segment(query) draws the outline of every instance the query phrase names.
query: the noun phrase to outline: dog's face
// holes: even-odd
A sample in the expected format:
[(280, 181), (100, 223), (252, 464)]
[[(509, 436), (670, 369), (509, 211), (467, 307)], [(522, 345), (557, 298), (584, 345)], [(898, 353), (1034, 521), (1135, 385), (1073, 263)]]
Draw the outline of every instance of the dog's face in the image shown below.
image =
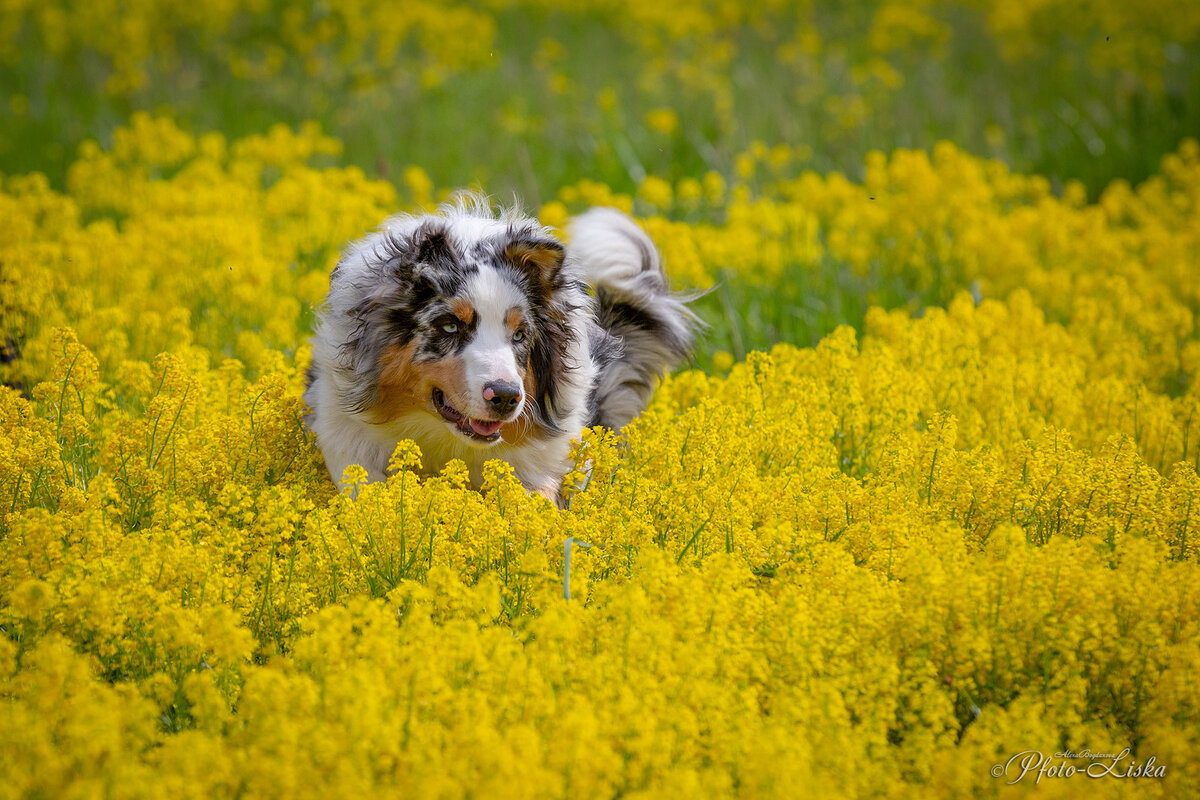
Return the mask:
[(438, 423), (452, 436), (477, 447), (489, 447), (503, 441), (518, 442), (533, 428), (534, 409), (538, 396), (539, 349), (548, 333), (539, 326), (538, 304), (563, 262), (563, 246), (549, 238), (509, 232), (480, 242), (463, 253), (441, 228), (425, 227), (405, 241), (396, 243), (379, 275), (383, 280), (360, 314), (360, 330), (374, 328), (358, 338), (374, 349), (376, 388), (366, 413), (376, 425), (400, 421), (426, 429)]
[(486, 446), (500, 441), (502, 426), (519, 419), (528, 401), (530, 335), (527, 302), (517, 287), (501, 278), (495, 270), (484, 266), (447, 296), (440, 293), (419, 310), (418, 323), (407, 343), (394, 342), (383, 351), (379, 365), (379, 386), (375, 417), (390, 421), (407, 414), (427, 413), (443, 420), (452, 432), (475, 444)]

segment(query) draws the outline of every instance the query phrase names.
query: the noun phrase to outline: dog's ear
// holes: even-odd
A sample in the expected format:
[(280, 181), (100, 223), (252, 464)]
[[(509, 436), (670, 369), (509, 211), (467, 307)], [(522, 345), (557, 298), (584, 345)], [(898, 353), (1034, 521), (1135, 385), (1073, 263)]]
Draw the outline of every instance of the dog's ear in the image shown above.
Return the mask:
[(411, 237), (410, 250), (413, 262), (411, 276), (412, 289), (414, 296), (420, 298), (428, 295), (453, 293), (452, 281), (460, 274), (460, 263), (457, 251), (444, 226), (433, 223), (425, 223)]
[(503, 250), (504, 257), (525, 274), (539, 287), (553, 287), (565, 260), (565, 248), (554, 239), (526, 234), (517, 234), (506, 243)]
[(431, 266), (457, 265), (457, 255), (444, 227), (431, 224), (425, 224), (413, 236), (416, 263)]

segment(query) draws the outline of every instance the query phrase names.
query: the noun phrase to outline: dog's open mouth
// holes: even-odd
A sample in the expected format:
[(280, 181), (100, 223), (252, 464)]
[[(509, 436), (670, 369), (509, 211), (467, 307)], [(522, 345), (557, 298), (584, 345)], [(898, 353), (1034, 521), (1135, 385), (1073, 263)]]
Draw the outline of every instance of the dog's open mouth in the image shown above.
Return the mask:
[(500, 430), (503, 424), (503, 420), (485, 420), (470, 418), (460, 412), (448, 403), (442, 390), (435, 388), (432, 395), (434, 406), (443, 418), (456, 426), (458, 430), (468, 437), (485, 442), (494, 442), (500, 438)]

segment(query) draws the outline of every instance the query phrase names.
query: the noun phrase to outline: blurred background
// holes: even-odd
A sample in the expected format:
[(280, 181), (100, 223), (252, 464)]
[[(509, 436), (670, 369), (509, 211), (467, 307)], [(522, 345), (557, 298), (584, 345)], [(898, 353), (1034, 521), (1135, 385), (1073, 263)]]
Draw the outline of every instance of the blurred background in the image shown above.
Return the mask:
[(1001, 159), (1016, 170), (1081, 181), (1092, 196), (1115, 177), (1136, 182), (1155, 171), (1160, 157), (1200, 129), (1200, 3), (1114, 0), (885, 0), (881, 3), (591, 0), (558, 4), (547, 0), (287, 2), (268, 0), (101, 0), (94, 2), (7, 0), (0, 13), (0, 172), (42, 171), (58, 187), (81, 141), (94, 139), (107, 149), (115, 130), (137, 109), (173, 116), (188, 131), (220, 130), (231, 138), (312, 119), (345, 144), (344, 161), (396, 181), (415, 163), (440, 187), (480, 184), (499, 196), (516, 192), (534, 208), (553, 199), (558, 188), (588, 178), (629, 193), (650, 173), (670, 180), (707, 173), (735, 175), (738, 156), (760, 141), (805, 168), (862, 178), (864, 155), (872, 149), (924, 148), (947, 138), (973, 154)]

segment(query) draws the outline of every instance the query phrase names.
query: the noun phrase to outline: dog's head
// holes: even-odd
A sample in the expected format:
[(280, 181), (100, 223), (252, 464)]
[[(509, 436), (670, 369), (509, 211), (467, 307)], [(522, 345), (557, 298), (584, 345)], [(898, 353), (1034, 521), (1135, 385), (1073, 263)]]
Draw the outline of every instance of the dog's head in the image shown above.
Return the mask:
[(364, 257), (367, 269), (353, 280), (363, 295), (351, 313), (353, 333), (342, 346), (342, 361), (353, 373), (354, 397), (347, 398), (354, 411), (375, 424), (440, 422), (451, 435), (479, 448), (524, 438), (538, 426), (554, 428), (552, 409), (556, 379), (571, 332), (563, 316), (571, 310), (555, 300), (564, 287), (564, 247), (533, 221), (517, 226), (488, 219), (489, 225), (472, 227), (460, 219), (432, 217), (404, 235), (388, 235)]

